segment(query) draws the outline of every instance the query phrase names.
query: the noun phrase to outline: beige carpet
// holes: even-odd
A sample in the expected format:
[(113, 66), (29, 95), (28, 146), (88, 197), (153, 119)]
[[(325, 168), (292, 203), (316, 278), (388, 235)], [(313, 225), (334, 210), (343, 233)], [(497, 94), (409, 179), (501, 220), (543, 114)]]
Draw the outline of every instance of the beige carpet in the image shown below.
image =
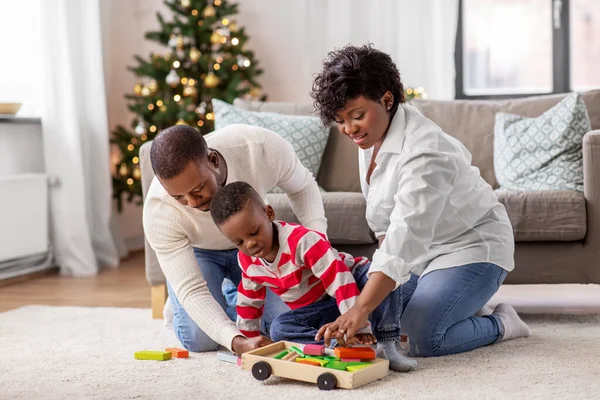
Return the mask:
[(178, 344), (173, 335), (162, 328), (162, 321), (150, 320), (150, 310), (132, 309), (29, 306), (0, 314), (0, 399), (177, 399), (182, 400), (213, 399), (355, 399), (594, 399), (600, 398), (600, 316), (526, 316), (535, 335), (531, 338), (506, 342), (460, 355), (420, 360), (418, 371), (407, 374), (390, 373), (386, 378), (353, 391), (321, 392), (313, 385), (273, 377), (264, 382), (257, 381), (247, 372), (234, 365), (218, 361), (215, 353), (192, 354), (190, 359), (163, 362), (134, 360), (133, 351), (145, 349), (159, 349)]

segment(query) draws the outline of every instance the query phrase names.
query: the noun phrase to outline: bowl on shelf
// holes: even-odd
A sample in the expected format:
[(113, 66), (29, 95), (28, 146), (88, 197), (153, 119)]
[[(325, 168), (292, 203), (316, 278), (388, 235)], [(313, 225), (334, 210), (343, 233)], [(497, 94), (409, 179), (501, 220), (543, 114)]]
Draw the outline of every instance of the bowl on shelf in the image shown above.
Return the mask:
[(0, 115), (3, 114), (8, 115), (12, 115), (16, 114), (19, 110), (22, 104), (20, 103), (4, 103), (0, 102)]

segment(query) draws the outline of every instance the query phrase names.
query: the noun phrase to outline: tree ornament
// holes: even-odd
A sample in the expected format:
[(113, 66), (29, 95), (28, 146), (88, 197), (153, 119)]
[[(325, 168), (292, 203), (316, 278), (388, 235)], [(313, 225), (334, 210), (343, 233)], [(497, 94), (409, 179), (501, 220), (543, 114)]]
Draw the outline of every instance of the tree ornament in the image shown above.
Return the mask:
[(139, 121), (136, 127), (135, 128), (135, 133), (139, 136), (140, 136), (146, 133), (146, 125), (143, 121)]
[(216, 9), (211, 5), (207, 5), (203, 12), (204, 17), (209, 18), (211, 18), (215, 16), (216, 14)]
[(217, 77), (213, 72), (209, 72), (204, 80), (204, 83), (205, 87), (211, 89), (217, 87), (220, 82), (220, 78)]
[(166, 79), (167, 84), (168, 84), (172, 87), (176, 87), (178, 84), (180, 80), (179, 76), (175, 70), (173, 69), (172, 69), (167, 76)]
[(150, 89), (146, 86), (144, 86), (141, 91), (141, 95), (144, 96), (148, 96), (152, 93), (150, 93)]
[(133, 91), (136, 96), (142, 95), (141, 94), (143, 88), (143, 85), (139, 83), (136, 83), (133, 88)]
[(189, 8), (191, 4), (191, 1), (189, 0), (181, 0), (181, 2), (180, 3), (183, 8)]
[(199, 60), (201, 56), (201, 52), (196, 48), (191, 48), (189, 54), (190, 60), (195, 63)]
[(197, 89), (193, 86), (185, 86), (183, 90), (183, 95), (186, 96), (196, 96), (197, 94)]
[(155, 93), (157, 91), (158, 87), (157, 81), (155, 80), (151, 80), (146, 86), (149, 90), (151, 94)]

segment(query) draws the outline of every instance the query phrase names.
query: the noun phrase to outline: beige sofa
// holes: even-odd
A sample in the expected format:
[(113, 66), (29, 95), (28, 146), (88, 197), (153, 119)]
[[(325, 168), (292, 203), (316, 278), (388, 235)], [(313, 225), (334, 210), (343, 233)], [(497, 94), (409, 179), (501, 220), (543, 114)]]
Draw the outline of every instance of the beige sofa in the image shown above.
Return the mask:
[[(592, 129), (583, 139), (584, 165), (584, 193), (563, 191), (515, 193), (499, 193), (500, 200), (506, 207), (514, 229), (516, 244), (516, 269), (507, 276), (506, 283), (600, 283), (600, 90), (585, 92), (584, 97), (590, 117)], [(316, 181), (328, 192), (322, 195), (329, 226), (328, 235), (335, 248), (358, 255), (371, 256), (376, 247), (376, 241), (365, 220), (365, 201), (359, 190), (357, 147), (333, 127)], [(484, 179), (494, 188), (498, 187), (493, 168), (493, 129), (495, 112), (502, 111), (533, 117), (539, 115), (559, 102), (563, 94), (514, 100), (496, 101), (413, 101), (414, 105), (427, 117), (439, 124), (445, 132), (461, 140), (473, 155), (473, 164), (479, 168)], [(152, 250), (146, 242), (146, 277), (152, 288), (154, 316), (160, 317), (165, 294), (165, 279)], [(300, 115), (308, 114), (313, 109), (310, 105), (270, 102), (251, 102), (236, 100), (235, 105), (248, 110)], [(269, 194), (267, 201), (274, 206), (279, 219), (296, 220), (284, 194)], [(140, 149), (144, 196), (153, 176), (149, 160), (149, 142)]]

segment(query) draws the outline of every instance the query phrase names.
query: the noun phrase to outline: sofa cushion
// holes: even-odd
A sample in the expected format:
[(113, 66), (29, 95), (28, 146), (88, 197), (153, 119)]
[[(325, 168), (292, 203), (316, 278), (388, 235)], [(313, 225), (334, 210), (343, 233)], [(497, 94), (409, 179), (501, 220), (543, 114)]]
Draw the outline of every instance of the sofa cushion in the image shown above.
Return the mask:
[(548, 190), (574, 190), (583, 192), (583, 163), (582, 138), (591, 128), (585, 105), (579, 94), (573, 93), (535, 119), (501, 112), (496, 114), (494, 137), (494, 167), (496, 176), (500, 186), (499, 190), (525, 191)]
[(523, 192), (508, 192), (498, 192), (500, 202), (505, 205), (514, 233), (516, 242), (539, 241), (574, 241), (584, 239), (587, 227), (586, 218), (586, 205), (583, 193), (574, 191), (545, 191)]
[[(364, 197), (361, 193), (344, 192), (328, 192), (322, 194), (325, 213), (328, 221), (328, 230), (327, 234), (329, 239), (333, 245), (354, 244), (367, 244), (374, 243), (376, 240), (369, 228), (365, 218), (366, 204)], [(288, 197), (284, 194), (267, 194), (266, 200), (275, 210), (277, 219), (293, 222), (298, 222), (289, 204)]]
[[(360, 185), (358, 163), (358, 147), (349, 139), (342, 134), (335, 126), (332, 126), (319, 171), (316, 176), (318, 184), (326, 191), (335, 192), (361, 192)], [(252, 101), (240, 99), (234, 99), (234, 106), (250, 111), (269, 112), (273, 112), (291, 115), (312, 115), (314, 110), (312, 104), (302, 104), (286, 102), (270, 102)]]
[[(537, 117), (560, 102), (568, 94), (540, 96), (519, 99), (486, 101), (466, 100), (441, 101), (429, 100), (412, 100), (411, 103), (419, 109), (423, 115), (438, 124), (446, 133), (459, 139), (468, 149), (472, 155), (472, 164), (479, 168), (483, 178), (495, 189), (499, 186), (495, 176), (493, 164), (493, 143), (495, 116), (497, 112), (504, 112), (516, 114), (527, 117)], [(592, 90), (582, 94), (589, 116), (592, 130), (600, 129), (600, 90)]]
[[(320, 167), (330, 131), (328, 127), (324, 126), (318, 117), (305, 115), (287, 115), (271, 112), (258, 112), (246, 110), (217, 99), (213, 99), (212, 104), (215, 116), (215, 129), (220, 129), (229, 125), (238, 123), (258, 126), (273, 131), (288, 141), (292, 146), (299, 160), (310, 172), (316, 178)], [(280, 189), (271, 191), (281, 193)]]

